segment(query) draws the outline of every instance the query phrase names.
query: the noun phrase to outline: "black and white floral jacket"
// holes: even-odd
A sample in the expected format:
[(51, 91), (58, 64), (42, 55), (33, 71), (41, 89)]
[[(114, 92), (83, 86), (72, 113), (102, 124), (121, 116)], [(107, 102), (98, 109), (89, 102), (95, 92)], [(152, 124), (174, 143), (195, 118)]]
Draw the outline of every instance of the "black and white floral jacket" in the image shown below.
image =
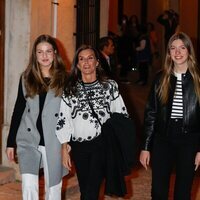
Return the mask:
[(88, 98), (99, 118), (102, 124), (110, 117), (110, 113), (116, 112), (121, 113), (127, 115), (127, 110), (125, 106), (124, 102), (119, 92), (117, 83), (113, 80), (107, 80), (106, 86), (101, 84), (98, 80), (92, 83), (84, 83), (84, 88), (80, 81), (77, 84), (77, 94), (75, 95), (65, 96), (67, 95), (63, 94), (61, 102), (59, 115), (56, 130), (56, 134), (58, 138), (61, 143), (69, 142), (70, 140), (82, 142), (91, 140), (101, 134), (101, 127), (99, 123), (95, 117), (94, 117), (91, 109), (88, 102)]

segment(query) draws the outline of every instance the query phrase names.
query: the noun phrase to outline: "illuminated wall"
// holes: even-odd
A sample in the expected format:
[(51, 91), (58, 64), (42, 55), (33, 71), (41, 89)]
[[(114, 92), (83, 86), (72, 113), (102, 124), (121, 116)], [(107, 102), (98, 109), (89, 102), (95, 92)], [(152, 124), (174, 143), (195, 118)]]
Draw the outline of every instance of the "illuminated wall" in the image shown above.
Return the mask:
[(180, 0), (180, 29), (188, 34), (192, 39), (195, 49), (197, 48), (197, 40), (198, 34), (197, 36), (198, 26), (197, 28), (198, 20), (198, 0), (189, 1), (185, 0)]
[[(76, 39), (74, 35), (76, 31), (76, 8), (73, 7), (76, 4), (76, 0), (54, 0), (53, 2), (58, 2), (58, 5), (52, 4), (51, 0), (47, 1), (36, 0), (32, 0), (31, 11), (31, 42), (33, 42), (36, 37), (41, 34), (46, 33), (57, 37), (62, 45), (62, 56), (67, 64), (67, 68), (70, 69), (71, 62), (73, 58), (75, 49), (75, 43)], [(100, 36), (104, 36), (107, 34), (108, 24), (108, 13), (109, 1), (105, 0), (101, 0), (100, 3), (101, 10), (100, 17)], [(53, 22), (55, 16), (57, 20), (57, 26)], [(55, 7), (57, 7), (57, 16), (54, 12)], [(56, 27), (56, 35), (53, 34)]]

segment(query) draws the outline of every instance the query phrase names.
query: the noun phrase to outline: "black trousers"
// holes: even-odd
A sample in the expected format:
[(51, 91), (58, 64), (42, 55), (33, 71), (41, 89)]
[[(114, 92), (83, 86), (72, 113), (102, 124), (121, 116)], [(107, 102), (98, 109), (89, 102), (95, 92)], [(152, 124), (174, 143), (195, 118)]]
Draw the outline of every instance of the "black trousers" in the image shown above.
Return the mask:
[(169, 132), (170, 134), (168, 139), (156, 138), (153, 145), (152, 156), (152, 200), (168, 200), (168, 196), (170, 180), (170, 176), (175, 166), (175, 171), (176, 175), (174, 191), (174, 200), (191, 200), (191, 189), (195, 171), (194, 172), (195, 167), (194, 162), (195, 164), (195, 157), (197, 152), (199, 139), (198, 135), (192, 135), (189, 133), (185, 135), (181, 132), (182, 120), (171, 120), (171, 123)]
[(72, 158), (74, 162), (78, 179), (80, 190), (81, 196), (81, 200), (98, 200), (101, 184), (103, 180), (104, 174), (104, 150), (101, 136), (98, 136), (97, 138), (90, 141), (78, 142), (73, 142), (71, 143), (72, 149)]

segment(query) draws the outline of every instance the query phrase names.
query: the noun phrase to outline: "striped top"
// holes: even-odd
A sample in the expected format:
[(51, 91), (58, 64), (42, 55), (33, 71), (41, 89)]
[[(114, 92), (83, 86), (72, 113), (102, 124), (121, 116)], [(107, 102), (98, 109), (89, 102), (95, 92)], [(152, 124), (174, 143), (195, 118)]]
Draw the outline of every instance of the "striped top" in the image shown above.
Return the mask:
[(183, 101), (182, 84), (182, 74), (181, 74), (174, 72), (174, 74), (177, 78), (177, 80), (174, 94), (173, 101), (172, 105), (171, 118), (183, 118)]

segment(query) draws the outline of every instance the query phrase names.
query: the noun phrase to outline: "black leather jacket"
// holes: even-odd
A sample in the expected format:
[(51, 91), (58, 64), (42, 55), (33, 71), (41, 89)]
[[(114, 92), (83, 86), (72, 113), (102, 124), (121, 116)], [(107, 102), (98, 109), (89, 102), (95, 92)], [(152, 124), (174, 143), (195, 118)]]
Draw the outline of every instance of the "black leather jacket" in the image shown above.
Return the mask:
[[(157, 89), (159, 85), (159, 81), (162, 73), (161, 71), (156, 77), (153, 83), (148, 100), (145, 111), (144, 122), (144, 133), (143, 144), (142, 149), (150, 151), (153, 138), (156, 137), (166, 138), (168, 134), (169, 121), (171, 113), (173, 98), (174, 93), (176, 84), (176, 77), (173, 75), (171, 75), (171, 81), (170, 79), (171, 86), (169, 94), (169, 100), (166, 105), (162, 105), (158, 96)], [(182, 77), (183, 99), (183, 119), (182, 134), (200, 134), (200, 107), (194, 88), (193, 80), (191, 75), (188, 70)]]

